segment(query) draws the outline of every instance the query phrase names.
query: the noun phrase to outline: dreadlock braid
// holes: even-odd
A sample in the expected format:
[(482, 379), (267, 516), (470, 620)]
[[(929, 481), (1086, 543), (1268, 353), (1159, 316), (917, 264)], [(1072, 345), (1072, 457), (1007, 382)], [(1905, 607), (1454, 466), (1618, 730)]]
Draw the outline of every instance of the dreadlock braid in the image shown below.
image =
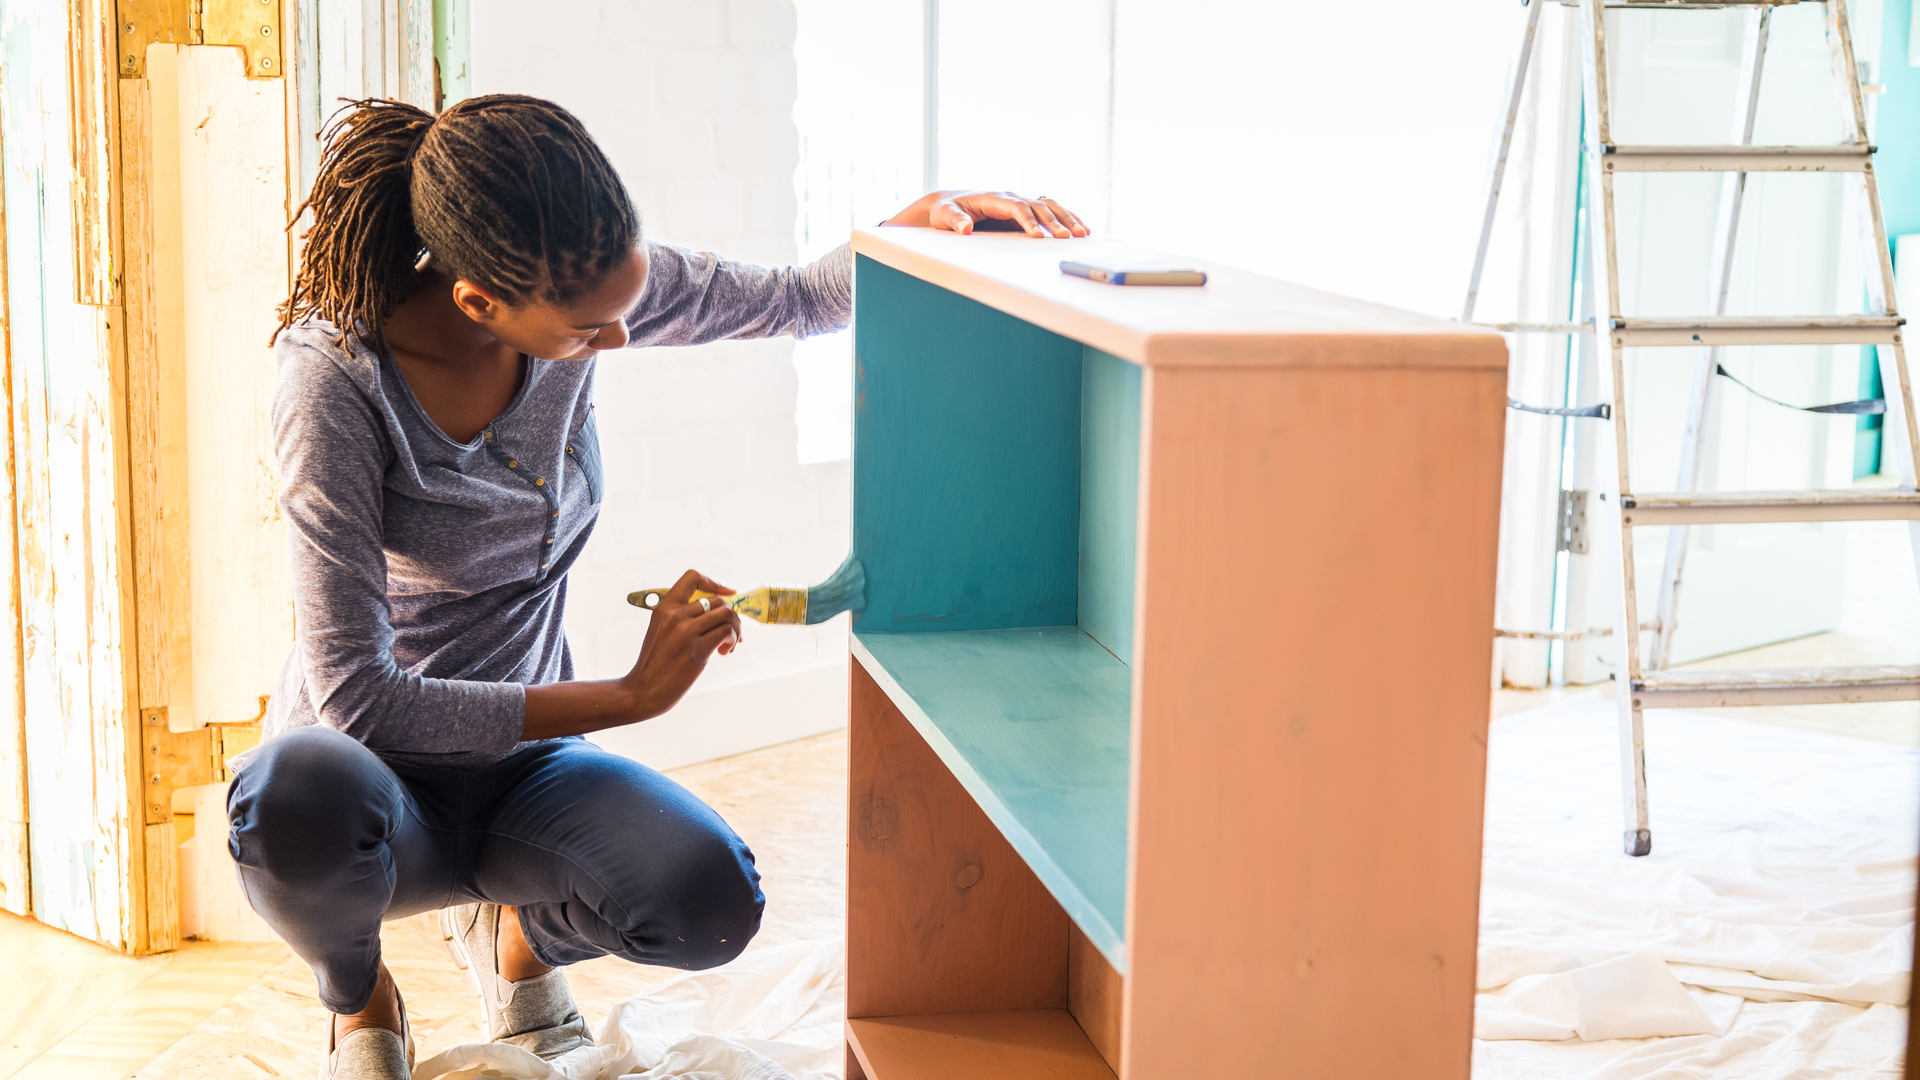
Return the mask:
[(514, 304), (535, 296), (561, 304), (576, 298), (632, 252), (640, 237), (639, 220), (623, 184), (605, 156), (573, 115), (549, 101), (518, 95), (489, 95), (463, 100), (436, 116), (398, 101), (372, 99), (353, 102), (327, 130), (327, 147), (313, 191), (301, 208), (314, 215), (291, 296), (281, 308), (280, 331), (309, 316), (322, 317), (375, 352), (384, 350), (383, 321), (412, 292), (422, 252), (430, 252), (441, 273), (481, 285)]

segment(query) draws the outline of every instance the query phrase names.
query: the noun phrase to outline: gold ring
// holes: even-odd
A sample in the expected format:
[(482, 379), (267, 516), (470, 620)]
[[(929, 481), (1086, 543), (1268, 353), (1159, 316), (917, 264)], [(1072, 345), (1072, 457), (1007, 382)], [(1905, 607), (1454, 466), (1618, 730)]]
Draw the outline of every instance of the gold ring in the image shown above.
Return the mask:
[(709, 598), (702, 597), (698, 599), (698, 601), (702, 607), (704, 612), (711, 611), (711, 604)]

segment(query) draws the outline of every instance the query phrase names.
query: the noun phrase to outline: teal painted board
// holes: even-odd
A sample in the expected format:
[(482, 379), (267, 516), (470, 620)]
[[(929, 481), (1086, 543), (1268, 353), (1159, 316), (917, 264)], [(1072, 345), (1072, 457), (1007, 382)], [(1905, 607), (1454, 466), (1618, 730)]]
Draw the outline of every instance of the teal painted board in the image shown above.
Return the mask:
[(942, 633), (855, 633), (854, 654), (1084, 933), (1120, 973), (1127, 971), (1124, 943), (1129, 785), (1131, 672), (1106, 649), (1075, 627)]
[(853, 550), (866, 571), (867, 605), (854, 621), (861, 631), (950, 631), (1074, 625), (1077, 617), (1082, 345), (863, 257), (856, 258), (856, 369), (852, 504)]
[(1084, 351), (1082, 371), (1078, 621), (1082, 629), (1126, 664), (1132, 664), (1138, 511), (1142, 369), (1136, 365), (1087, 346)]

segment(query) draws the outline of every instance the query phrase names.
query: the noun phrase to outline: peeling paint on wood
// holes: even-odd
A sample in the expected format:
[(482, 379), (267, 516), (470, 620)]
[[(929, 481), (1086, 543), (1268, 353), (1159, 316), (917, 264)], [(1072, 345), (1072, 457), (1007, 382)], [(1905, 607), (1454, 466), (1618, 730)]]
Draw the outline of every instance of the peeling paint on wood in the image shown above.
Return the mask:
[[(121, 555), (124, 517), (117, 308), (76, 303), (76, 296), (108, 301), (112, 294), (111, 221), (92, 220), (104, 209), (98, 193), (112, 188), (97, 175), (76, 175), (76, 164), (111, 169), (112, 155), (85, 152), (111, 135), (110, 82), (94, 87), (86, 57), (74, 62), (69, 32), (90, 1), (10, 0), (0, 7), (0, 138), (12, 272), (7, 281), (22, 674), (33, 908), (40, 920), (120, 949), (139, 949), (145, 925), (135, 895), (144, 830), (131, 820), (133, 742), (123, 671), (126, 626)], [(82, 108), (72, 109), (62, 89), (77, 89)], [(86, 227), (76, 227), (76, 207), (88, 215)]]

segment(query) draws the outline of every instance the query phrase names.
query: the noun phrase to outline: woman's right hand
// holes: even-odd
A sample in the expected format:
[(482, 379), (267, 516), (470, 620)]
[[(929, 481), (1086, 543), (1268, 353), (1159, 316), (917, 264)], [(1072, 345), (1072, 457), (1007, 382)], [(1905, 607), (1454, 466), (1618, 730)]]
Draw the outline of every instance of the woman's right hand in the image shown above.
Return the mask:
[(735, 591), (690, 569), (683, 574), (654, 610), (635, 666), (621, 681), (641, 704), (641, 710), (647, 718), (666, 712), (689, 690), (715, 652), (725, 655), (731, 653), (742, 640), (741, 616), (726, 604), (689, 600), (696, 589), (722, 597)]
[(741, 616), (725, 604), (689, 602), (694, 591), (702, 590), (715, 595), (729, 595), (734, 591), (689, 569), (653, 610), (638, 660), (629, 674), (618, 679), (553, 683), (525, 687), (526, 712), (521, 739), (534, 740), (579, 735), (646, 720), (666, 712), (684, 696), (715, 652), (731, 653), (741, 640)]

